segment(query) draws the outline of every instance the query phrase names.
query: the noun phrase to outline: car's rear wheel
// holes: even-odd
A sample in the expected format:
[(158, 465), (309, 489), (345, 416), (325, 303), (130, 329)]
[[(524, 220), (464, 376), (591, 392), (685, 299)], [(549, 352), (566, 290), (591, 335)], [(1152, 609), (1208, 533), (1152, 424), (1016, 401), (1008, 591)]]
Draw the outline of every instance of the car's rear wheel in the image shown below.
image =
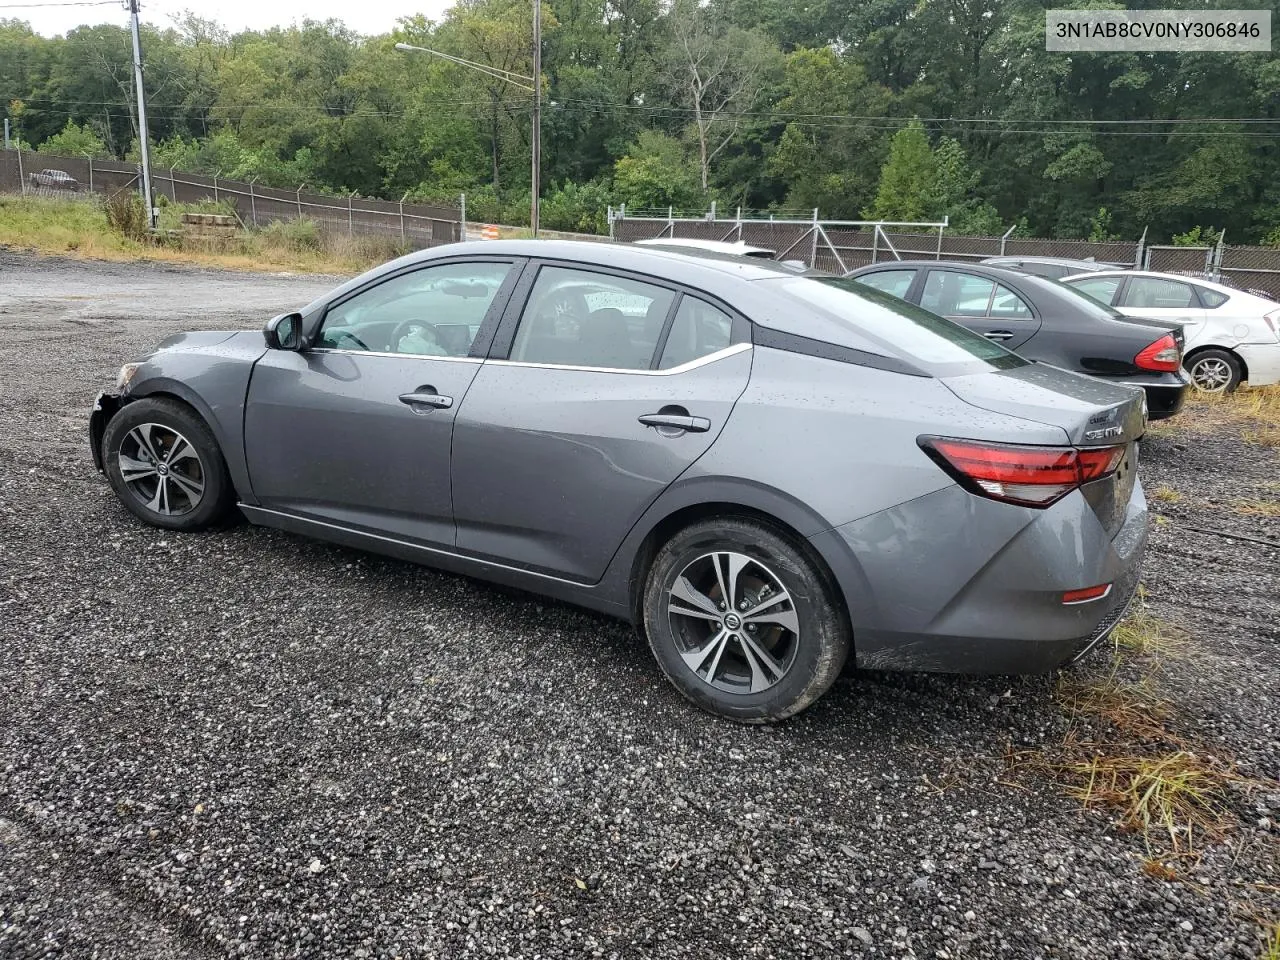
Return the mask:
[(186, 405), (164, 398), (146, 398), (125, 405), (110, 421), (103, 436), (103, 464), (111, 485), (126, 508), (149, 524), (168, 529), (190, 531), (208, 528), (224, 519), (232, 506), (233, 493), (224, 458), (208, 426)]
[(1215, 348), (1211, 348), (1195, 353), (1186, 364), (1188, 374), (1194, 386), (1200, 391), (1210, 393), (1229, 393), (1237, 389), (1243, 378), (1243, 368), (1239, 358), (1229, 351)]
[(666, 676), (686, 697), (707, 711), (741, 722), (763, 723), (785, 719), (805, 709), (831, 686), (848, 656), (850, 632), (828, 577), (780, 531), (751, 519), (728, 518), (698, 523), (677, 533), (660, 549), (649, 570), (644, 593), (644, 622), (651, 647)]

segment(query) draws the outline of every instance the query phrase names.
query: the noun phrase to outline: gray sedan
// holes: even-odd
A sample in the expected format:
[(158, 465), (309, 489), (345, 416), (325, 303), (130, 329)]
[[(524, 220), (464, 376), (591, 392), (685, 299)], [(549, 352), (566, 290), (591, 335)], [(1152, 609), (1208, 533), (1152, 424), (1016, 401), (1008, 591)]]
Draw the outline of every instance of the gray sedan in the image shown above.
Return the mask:
[(848, 657), (870, 668), (983, 672), (1041, 672), (1077, 658), (1107, 634), (1133, 596), (1146, 537), (1146, 504), (1136, 475), (1137, 441), (1145, 427), (1142, 392), (1031, 363), (945, 319), (850, 280), (797, 274), (770, 262), (613, 245), (510, 241), (446, 246), (389, 262), (259, 331), (184, 333), (121, 370), (117, 392), (100, 395), (89, 422), (93, 456), (127, 509), (154, 526), (187, 532), (217, 525), (240, 511), (249, 521), (527, 589), (631, 620), (647, 639), (663, 671), (686, 697), (712, 712), (747, 723), (778, 720), (806, 708), (831, 685)]

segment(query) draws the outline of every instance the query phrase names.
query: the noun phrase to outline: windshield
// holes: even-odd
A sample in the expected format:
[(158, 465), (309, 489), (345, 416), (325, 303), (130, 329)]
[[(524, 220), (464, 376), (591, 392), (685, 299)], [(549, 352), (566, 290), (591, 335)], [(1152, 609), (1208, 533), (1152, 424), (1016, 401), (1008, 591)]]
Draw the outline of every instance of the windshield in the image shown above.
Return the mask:
[(1026, 361), (997, 344), (955, 323), (896, 297), (846, 278), (808, 277), (776, 281), (789, 293), (830, 317), (843, 321), (868, 339), (884, 347), (888, 353), (916, 363), (935, 377), (974, 372), (974, 365), (1004, 369), (1024, 365)]

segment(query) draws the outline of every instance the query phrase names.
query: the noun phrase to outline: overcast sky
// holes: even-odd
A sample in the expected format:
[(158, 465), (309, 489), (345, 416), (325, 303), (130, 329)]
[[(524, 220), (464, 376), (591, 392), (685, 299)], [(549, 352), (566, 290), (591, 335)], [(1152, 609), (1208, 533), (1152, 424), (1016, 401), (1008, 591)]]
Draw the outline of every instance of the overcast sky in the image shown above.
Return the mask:
[[(391, 31), (398, 18), (419, 13), (436, 20), (453, 0), (345, 0), (220, 0), (216, 2), (193, 2), (186, 0), (159, 0), (149, 3), (144, 1), (141, 5), (143, 20), (162, 28), (172, 26), (174, 18), (187, 8), (204, 18), (216, 20), (232, 31), (289, 25), (307, 18), (318, 20), (337, 18), (359, 33), (374, 34)], [(129, 16), (122, 3), (105, 2), (91, 5), (22, 7), (0, 9), (0, 18), (15, 18), (29, 22), (38, 33), (52, 37), (82, 24), (113, 23), (126, 26)], [(2, 8), (24, 0), (0, 0)], [(27, 0), (33, 2), (55, 3), (59, 0)]]

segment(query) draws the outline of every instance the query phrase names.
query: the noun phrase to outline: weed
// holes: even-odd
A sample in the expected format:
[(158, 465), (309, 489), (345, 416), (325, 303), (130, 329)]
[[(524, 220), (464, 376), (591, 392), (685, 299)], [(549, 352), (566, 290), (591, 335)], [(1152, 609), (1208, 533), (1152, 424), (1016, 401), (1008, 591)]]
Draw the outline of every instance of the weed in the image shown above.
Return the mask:
[(1280, 517), (1280, 498), (1275, 499), (1257, 499), (1237, 500), (1233, 502), (1232, 508), (1235, 512), (1247, 515), (1269, 517)]
[(1126, 650), (1139, 654), (1161, 657), (1182, 653), (1188, 640), (1185, 631), (1150, 614), (1142, 604), (1136, 610), (1123, 619), (1112, 631), (1111, 638), (1117, 650)]
[(1261, 960), (1280, 960), (1280, 922), (1272, 925), (1271, 929), (1267, 938)]
[(1142, 864), (1142, 869), (1145, 874), (1156, 879), (1171, 881), (1178, 880), (1179, 876), (1175, 869), (1159, 859), (1152, 857), (1147, 857)]
[(102, 201), (108, 226), (126, 239), (137, 242), (145, 238), (148, 228), (148, 219), (141, 199), (133, 190), (123, 189), (107, 195)]
[(1184, 749), (1151, 756), (1096, 753), (1088, 759), (1063, 764), (1060, 769), (1076, 783), (1069, 790), (1086, 806), (1104, 806), (1119, 810), (1123, 825), (1149, 838), (1154, 830), (1168, 835), (1171, 846), (1177, 853), (1194, 850), (1197, 834), (1220, 840), (1235, 823), (1227, 805), (1226, 787), (1228, 782), (1241, 779), (1232, 769), (1211, 758), (1202, 758)]
[(1155, 489), (1151, 496), (1155, 500), (1165, 503), (1174, 504), (1180, 502), (1183, 498), (1181, 493), (1167, 486), (1161, 485)]

